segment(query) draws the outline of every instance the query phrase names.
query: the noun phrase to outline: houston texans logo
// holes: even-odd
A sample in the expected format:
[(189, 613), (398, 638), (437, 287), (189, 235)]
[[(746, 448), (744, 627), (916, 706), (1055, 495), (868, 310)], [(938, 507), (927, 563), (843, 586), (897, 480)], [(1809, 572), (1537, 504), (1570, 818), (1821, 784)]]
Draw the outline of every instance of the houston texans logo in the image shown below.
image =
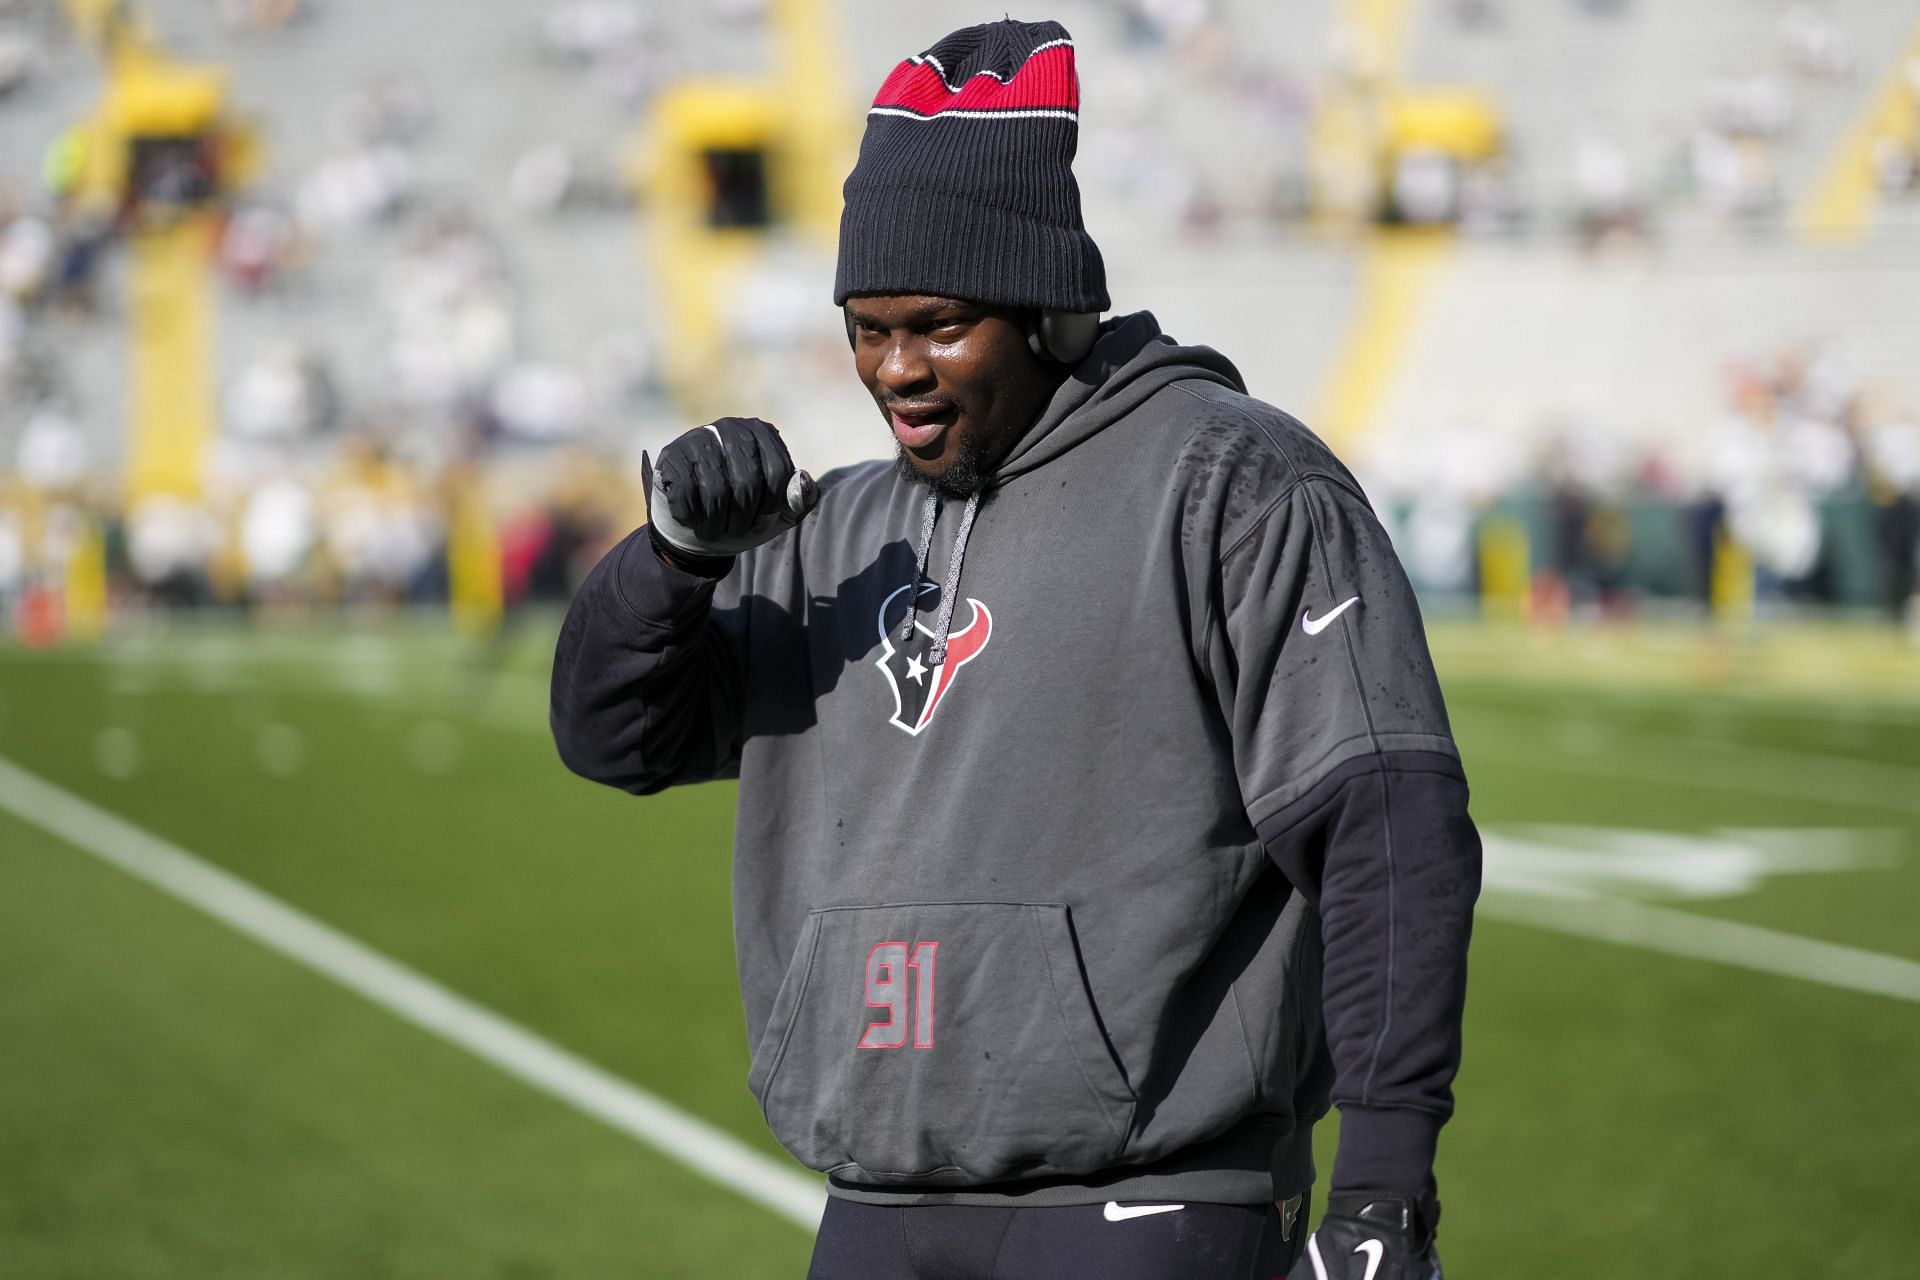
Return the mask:
[[(875, 664), (886, 676), (894, 695), (895, 709), (888, 722), (914, 736), (929, 725), (962, 667), (973, 660), (985, 647), (992, 632), (992, 615), (984, 604), (970, 597), (965, 600), (973, 612), (966, 626), (950, 632), (945, 660), (940, 666), (929, 666), (925, 660), (935, 635), (931, 627), (915, 619), (915, 639), (898, 649), (894, 641), (905, 613), (907, 593), (914, 588), (903, 585), (886, 598), (878, 613), (877, 626), (883, 648)], [(936, 584), (923, 581), (917, 589), (921, 597), (939, 590)]]

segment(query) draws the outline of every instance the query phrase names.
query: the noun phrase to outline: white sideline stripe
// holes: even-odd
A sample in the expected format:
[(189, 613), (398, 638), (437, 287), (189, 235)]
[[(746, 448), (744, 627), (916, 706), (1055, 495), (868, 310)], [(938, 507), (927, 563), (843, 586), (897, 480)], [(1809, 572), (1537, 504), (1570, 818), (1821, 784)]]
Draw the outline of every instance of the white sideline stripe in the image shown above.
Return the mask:
[(826, 1201), (822, 1184), (779, 1164), (718, 1129), (422, 975), (186, 851), (0, 757), (0, 806), (27, 822), (161, 890), (290, 959), (342, 985), (411, 1024), (464, 1049), (535, 1088), (635, 1138), (696, 1173), (812, 1231), (817, 1228)]
[(1531, 895), (1493, 890), (1482, 895), (1479, 914), (1573, 935), (1916, 1003), (1920, 1003), (1920, 962), (1785, 933), (1761, 927), (1618, 898)]

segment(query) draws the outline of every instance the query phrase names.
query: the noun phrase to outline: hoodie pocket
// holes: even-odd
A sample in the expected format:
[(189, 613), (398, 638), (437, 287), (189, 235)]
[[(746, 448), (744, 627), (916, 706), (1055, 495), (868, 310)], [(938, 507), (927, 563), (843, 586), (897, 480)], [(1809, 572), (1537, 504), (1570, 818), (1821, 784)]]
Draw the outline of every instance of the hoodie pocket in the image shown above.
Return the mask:
[(1084, 980), (1068, 909), (1064, 905), (972, 902), (829, 908), (810, 913), (754, 1056), (749, 1083), (775, 1135), (802, 1163), (821, 1171), (844, 1171), (860, 1180), (966, 1184), (1015, 1176), (1091, 1173), (1118, 1160), (1127, 1142), (1136, 1100), (1108, 1045)]

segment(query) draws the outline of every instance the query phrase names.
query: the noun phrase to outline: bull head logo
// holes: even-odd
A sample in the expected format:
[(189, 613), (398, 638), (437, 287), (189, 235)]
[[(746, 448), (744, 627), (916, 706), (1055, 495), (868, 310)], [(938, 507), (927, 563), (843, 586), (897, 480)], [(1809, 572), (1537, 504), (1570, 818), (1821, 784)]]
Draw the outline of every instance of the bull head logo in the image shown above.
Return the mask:
[[(935, 633), (916, 618), (914, 639), (897, 648), (893, 639), (904, 615), (911, 586), (901, 586), (884, 600), (876, 621), (882, 648), (875, 664), (887, 677), (896, 705), (888, 722), (914, 736), (929, 725), (961, 669), (984, 649), (992, 632), (993, 617), (985, 605), (969, 596), (966, 600), (972, 611), (966, 626), (950, 632), (944, 663), (930, 667), (926, 661)], [(935, 583), (921, 582), (916, 590), (920, 597), (940, 590)]]

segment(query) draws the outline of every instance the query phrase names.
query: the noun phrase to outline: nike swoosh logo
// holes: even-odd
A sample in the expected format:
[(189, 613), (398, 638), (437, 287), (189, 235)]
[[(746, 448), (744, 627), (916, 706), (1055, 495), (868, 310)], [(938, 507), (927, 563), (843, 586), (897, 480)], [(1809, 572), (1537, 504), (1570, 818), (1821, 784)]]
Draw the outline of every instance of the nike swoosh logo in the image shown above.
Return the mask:
[(1353, 1252), (1366, 1254), (1368, 1258), (1367, 1268), (1363, 1280), (1373, 1280), (1382, 1260), (1385, 1248), (1380, 1240), (1367, 1240), (1358, 1245)]
[(1301, 624), (1303, 632), (1310, 636), (1319, 634), (1335, 619), (1350, 607), (1358, 602), (1360, 598), (1356, 595), (1347, 599), (1318, 620), (1310, 617), (1310, 609), (1303, 610)]
[(1179, 1204), (1122, 1206), (1116, 1202), (1105, 1203), (1103, 1215), (1107, 1222), (1119, 1222), (1141, 1217), (1182, 1210), (1186, 1206)]

